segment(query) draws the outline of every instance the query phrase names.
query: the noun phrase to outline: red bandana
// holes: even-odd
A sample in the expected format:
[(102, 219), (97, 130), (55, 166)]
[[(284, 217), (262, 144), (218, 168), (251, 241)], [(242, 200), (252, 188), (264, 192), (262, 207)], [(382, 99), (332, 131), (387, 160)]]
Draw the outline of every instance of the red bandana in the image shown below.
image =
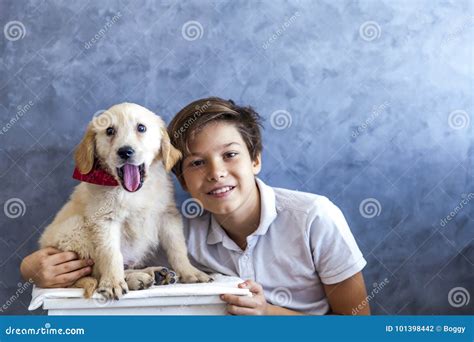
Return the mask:
[(93, 169), (87, 174), (83, 174), (76, 168), (74, 169), (73, 178), (80, 181), (98, 185), (109, 186), (118, 186), (119, 184), (113, 176), (103, 169), (95, 162)]

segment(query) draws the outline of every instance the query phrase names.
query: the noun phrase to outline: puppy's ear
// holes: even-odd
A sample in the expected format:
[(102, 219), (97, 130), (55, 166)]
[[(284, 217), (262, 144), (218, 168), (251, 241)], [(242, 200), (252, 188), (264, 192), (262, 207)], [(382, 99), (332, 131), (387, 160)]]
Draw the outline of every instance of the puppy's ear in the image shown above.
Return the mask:
[(74, 156), (76, 166), (81, 174), (88, 174), (92, 169), (94, 164), (95, 152), (95, 143), (94, 139), (95, 137), (95, 133), (92, 129), (92, 127), (90, 124), (83, 138), (79, 144), (76, 148)]
[(171, 144), (169, 136), (165, 128), (161, 128), (162, 137), (161, 146), (161, 156), (163, 160), (163, 163), (167, 172), (171, 171), (174, 165), (180, 160), (182, 156), (181, 152), (177, 149)]

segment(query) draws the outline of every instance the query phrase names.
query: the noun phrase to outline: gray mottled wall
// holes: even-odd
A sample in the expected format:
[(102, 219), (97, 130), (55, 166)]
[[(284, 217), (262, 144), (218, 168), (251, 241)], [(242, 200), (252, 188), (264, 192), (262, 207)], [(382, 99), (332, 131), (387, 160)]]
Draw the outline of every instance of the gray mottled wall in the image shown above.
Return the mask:
[[(341, 207), (368, 262), (364, 273), (374, 314), (465, 314), (474, 312), (474, 264), (473, 99), (473, 60), (474, 14), (472, 1), (229, 1), (99, 1), (24, 1), (0, 0), (0, 204), (0, 256), (0, 302), (4, 314), (27, 314), (29, 291), (22, 293), (18, 267), (22, 258), (37, 248), (36, 241), (47, 223), (66, 200), (76, 182), (70, 178), (73, 167), (71, 152), (93, 114), (117, 102), (132, 101), (148, 107), (169, 121), (178, 110), (192, 100), (212, 94), (254, 106), (266, 119), (264, 134), (264, 169), (260, 177), (271, 185), (326, 195)], [(178, 186), (178, 202), (186, 196)]]

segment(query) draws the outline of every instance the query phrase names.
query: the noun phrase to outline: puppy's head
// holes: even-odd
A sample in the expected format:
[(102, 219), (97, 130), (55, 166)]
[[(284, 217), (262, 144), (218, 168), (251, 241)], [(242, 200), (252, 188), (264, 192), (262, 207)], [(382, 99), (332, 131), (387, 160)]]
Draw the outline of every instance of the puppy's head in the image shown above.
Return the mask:
[(171, 145), (163, 120), (147, 109), (136, 104), (128, 103), (123, 103), (114, 106), (94, 118), (88, 126), (86, 133), (75, 151), (75, 158), (76, 166), (82, 174), (88, 174), (92, 169), (96, 161), (119, 181), (123, 188), (131, 193), (140, 189), (152, 163), (161, 160), (166, 171), (170, 171), (173, 166), (181, 157), (181, 153)]

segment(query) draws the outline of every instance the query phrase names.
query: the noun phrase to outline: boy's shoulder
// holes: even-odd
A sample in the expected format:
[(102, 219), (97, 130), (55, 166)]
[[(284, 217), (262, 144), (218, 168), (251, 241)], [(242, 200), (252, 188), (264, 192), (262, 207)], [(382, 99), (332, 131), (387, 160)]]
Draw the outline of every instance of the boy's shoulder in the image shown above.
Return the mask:
[(317, 215), (333, 207), (335, 205), (325, 196), (297, 190), (292, 190), (283, 188), (273, 187), (275, 195), (275, 202), (276, 206), (279, 211), (287, 210), (296, 211), (302, 213)]

